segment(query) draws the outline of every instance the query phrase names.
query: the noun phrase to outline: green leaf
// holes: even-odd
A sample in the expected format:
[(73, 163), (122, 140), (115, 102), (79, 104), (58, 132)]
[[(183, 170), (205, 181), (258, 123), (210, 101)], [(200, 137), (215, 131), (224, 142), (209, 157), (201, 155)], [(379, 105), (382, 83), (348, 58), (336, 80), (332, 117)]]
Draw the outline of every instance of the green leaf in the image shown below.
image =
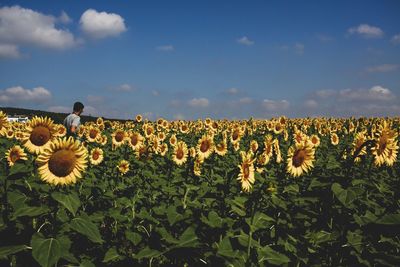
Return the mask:
[(396, 225), (400, 224), (400, 215), (399, 213), (397, 214), (389, 214), (385, 215), (381, 218), (376, 221), (375, 223), (377, 224), (392, 225)]
[(28, 247), (24, 245), (16, 245), (14, 246), (10, 246), (0, 247), (0, 259), (5, 259), (10, 255), (15, 254), (26, 249)]
[(198, 238), (193, 227), (188, 227), (179, 238), (179, 242), (176, 247), (196, 247), (198, 244)]
[(171, 226), (175, 224), (175, 223), (179, 221), (184, 217), (176, 211), (176, 207), (174, 206), (170, 206), (167, 210), (167, 217), (168, 221)]
[(77, 232), (86, 236), (92, 241), (96, 243), (103, 243), (98, 227), (91, 221), (88, 218), (80, 216), (82, 217), (77, 217), (72, 220), (70, 224), (70, 227)]
[(179, 242), (180, 241), (176, 239), (164, 228), (158, 228), (157, 231), (161, 236), (161, 237), (169, 243), (174, 244), (178, 244)]
[(254, 215), (253, 224), (251, 224), (251, 218), (246, 218), (246, 221), (251, 228), (253, 232), (257, 231), (257, 230), (271, 227), (272, 223), (276, 222), (274, 221), (276, 220), (267, 215), (263, 213), (259, 212), (258, 212)]
[(140, 234), (126, 230), (125, 233), (126, 238), (130, 241), (136, 246), (137, 245), (141, 242), (142, 238), (142, 236)]
[(140, 252), (133, 256), (133, 258), (137, 259), (148, 258), (152, 258), (160, 256), (162, 253), (162, 252), (155, 250), (148, 248), (150, 247), (145, 247), (145, 248), (140, 251)]
[(44, 239), (41, 234), (36, 234), (32, 236), (31, 244), (32, 250), (32, 256), (41, 266), (46, 267), (54, 266), (57, 263), (61, 256), (61, 247), (59, 242), (57, 239), (53, 238)]
[(111, 247), (106, 253), (104, 258), (102, 262), (104, 263), (111, 262), (118, 260), (120, 260), (122, 258), (121, 255), (119, 255), (115, 247)]
[(259, 263), (260, 263), (266, 260), (267, 261), (271, 264), (277, 265), (281, 265), (286, 264), (290, 262), (290, 260), (287, 256), (276, 251), (270, 247), (268, 246), (266, 246), (259, 249), (258, 250), (258, 259)]
[(61, 204), (66, 208), (75, 216), (77, 211), (81, 204), (81, 203), (78, 196), (75, 192), (73, 192), (69, 194), (65, 194), (57, 192), (55, 192), (51, 195), (53, 199), (54, 199)]
[(203, 216), (201, 217), (201, 221), (205, 223), (213, 228), (218, 228), (222, 227), (223, 221), (221, 217), (214, 211), (210, 211), (207, 218)]
[(237, 255), (237, 251), (234, 252), (231, 243), (230, 238), (227, 236), (225, 236), (218, 244), (218, 249), (217, 254), (223, 257), (231, 258), (235, 258)]
[(350, 245), (359, 253), (361, 253), (362, 249), (362, 240), (363, 236), (361, 235), (361, 231), (359, 230), (357, 230), (353, 232), (349, 231), (347, 233), (347, 240)]
[(79, 266), (80, 267), (96, 267), (95, 264), (94, 264), (90, 261), (87, 259), (83, 259)]
[(10, 169), (9, 176), (14, 176), (14, 175), (27, 173), (31, 171), (29, 167), (23, 163), (15, 163)]
[(336, 183), (334, 183), (331, 188), (334, 194), (338, 199), (345, 207), (349, 207), (350, 204), (354, 201), (356, 197), (356, 193), (353, 190), (349, 189), (346, 190), (342, 188), (340, 184)]
[(15, 210), (19, 209), (20, 208), (24, 205), (27, 198), (24, 194), (17, 191), (17, 192), (10, 191), (12, 192), (7, 192), (7, 198), (9, 202)]
[(16, 210), (13, 215), (13, 219), (24, 216), (35, 217), (49, 212), (49, 209), (46, 207), (35, 207), (25, 206)]

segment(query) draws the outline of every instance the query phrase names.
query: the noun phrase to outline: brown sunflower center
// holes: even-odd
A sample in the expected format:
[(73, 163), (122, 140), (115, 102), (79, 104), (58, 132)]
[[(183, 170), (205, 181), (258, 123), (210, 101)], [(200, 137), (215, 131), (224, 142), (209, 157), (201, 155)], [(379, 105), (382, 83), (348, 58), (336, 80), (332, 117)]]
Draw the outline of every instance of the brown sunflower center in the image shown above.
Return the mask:
[(20, 155), (18, 151), (14, 150), (10, 152), (10, 156), (11, 162), (16, 162), (19, 158), (20, 160)]
[(239, 136), (239, 134), (238, 130), (235, 130), (232, 135), (232, 139), (235, 140), (237, 140)]
[(97, 135), (98, 131), (97, 133), (97, 130), (93, 129), (91, 129), (89, 133), (90, 138), (94, 139)]
[(202, 142), (200, 147), (200, 151), (204, 153), (207, 152), (210, 147), (210, 143), (209, 140), (205, 140), (203, 141)]
[(120, 132), (117, 132), (115, 136), (115, 140), (118, 142), (122, 142), (124, 138), (124, 133), (122, 131), (118, 131)]
[(130, 139), (131, 145), (136, 146), (138, 142), (138, 138), (137, 135), (132, 135)]
[(248, 179), (250, 175), (250, 170), (249, 166), (250, 167), (248, 163), (243, 163), (242, 165), (243, 173), (243, 177), (244, 179)]
[(73, 171), (76, 164), (76, 157), (74, 152), (70, 150), (66, 149), (62, 149), (57, 151), (50, 157), (48, 164), (49, 166), (49, 170), (55, 175), (59, 177), (64, 177), (68, 175)]
[(384, 134), (379, 138), (379, 150), (380, 154), (382, 154), (386, 148), (387, 144), (387, 136), (388, 135)]
[(292, 162), (295, 167), (300, 167), (303, 163), (305, 161), (306, 155), (306, 151), (302, 149), (301, 150), (297, 150), (294, 155), (292, 159)]
[(98, 160), (100, 156), (100, 153), (98, 151), (94, 151), (92, 155), (92, 159), (94, 160)]
[(216, 148), (217, 148), (218, 151), (224, 151), (225, 146), (224, 145), (223, 143), (219, 144), (218, 144)]
[(37, 146), (42, 146), (47, 143), (50, 139), (51, 135), (49, 128), (42, 126), (36, 126), (32, 131), (30, 136), (30, 140), (32, 143), (33, 144)]
[(184, 153), (183, 149), (179, 148), (177, 151), (176, 156), (178, 160), (179, 158), (179, 160), (183, 158), (184, 157)]
[(315, 144), (319, 143), (318, 142), (318, 139), (315, 137), (312, 138), (312, 143)]
[(149, 127), (146, 129), (146, 131), (147, 135), (151, 135), (153, 132), (153, 128)]

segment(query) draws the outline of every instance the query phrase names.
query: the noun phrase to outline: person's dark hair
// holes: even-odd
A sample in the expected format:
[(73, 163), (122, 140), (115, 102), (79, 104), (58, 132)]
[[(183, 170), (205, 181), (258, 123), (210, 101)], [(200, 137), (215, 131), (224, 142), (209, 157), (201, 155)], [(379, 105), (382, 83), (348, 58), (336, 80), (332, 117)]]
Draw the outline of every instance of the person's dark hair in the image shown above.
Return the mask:
[(79, 111), (83, 110), (84, 106), (81, 102), (75, 102), (73, 107), (73, 111), (75, 112), (79, 112)]

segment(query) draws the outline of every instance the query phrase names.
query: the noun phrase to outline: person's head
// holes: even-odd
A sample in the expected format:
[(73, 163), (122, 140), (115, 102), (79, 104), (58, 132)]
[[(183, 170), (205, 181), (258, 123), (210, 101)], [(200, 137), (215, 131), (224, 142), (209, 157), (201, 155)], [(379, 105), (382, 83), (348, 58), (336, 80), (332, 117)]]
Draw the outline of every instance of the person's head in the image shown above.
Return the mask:
[(84, 106), (81, 102), (75, 102), (73, 108), (73, 112), (79, 115), (83, 112)]

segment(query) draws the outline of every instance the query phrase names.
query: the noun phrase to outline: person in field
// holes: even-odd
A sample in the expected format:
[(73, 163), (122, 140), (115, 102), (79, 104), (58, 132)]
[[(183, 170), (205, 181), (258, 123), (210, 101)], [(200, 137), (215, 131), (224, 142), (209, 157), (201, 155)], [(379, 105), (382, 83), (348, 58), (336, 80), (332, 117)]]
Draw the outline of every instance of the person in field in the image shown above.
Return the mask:
[(73, 108), (73, 112), (67, 116), (64, 120), (64, 123), (63, 123), (67, 130), (67, 136), (72, 136), (76, 138), (77, 138), (77, 135), (80, 124), (80, 116), (83, 112), (84, 106), (81, 102), (75, 102)]

